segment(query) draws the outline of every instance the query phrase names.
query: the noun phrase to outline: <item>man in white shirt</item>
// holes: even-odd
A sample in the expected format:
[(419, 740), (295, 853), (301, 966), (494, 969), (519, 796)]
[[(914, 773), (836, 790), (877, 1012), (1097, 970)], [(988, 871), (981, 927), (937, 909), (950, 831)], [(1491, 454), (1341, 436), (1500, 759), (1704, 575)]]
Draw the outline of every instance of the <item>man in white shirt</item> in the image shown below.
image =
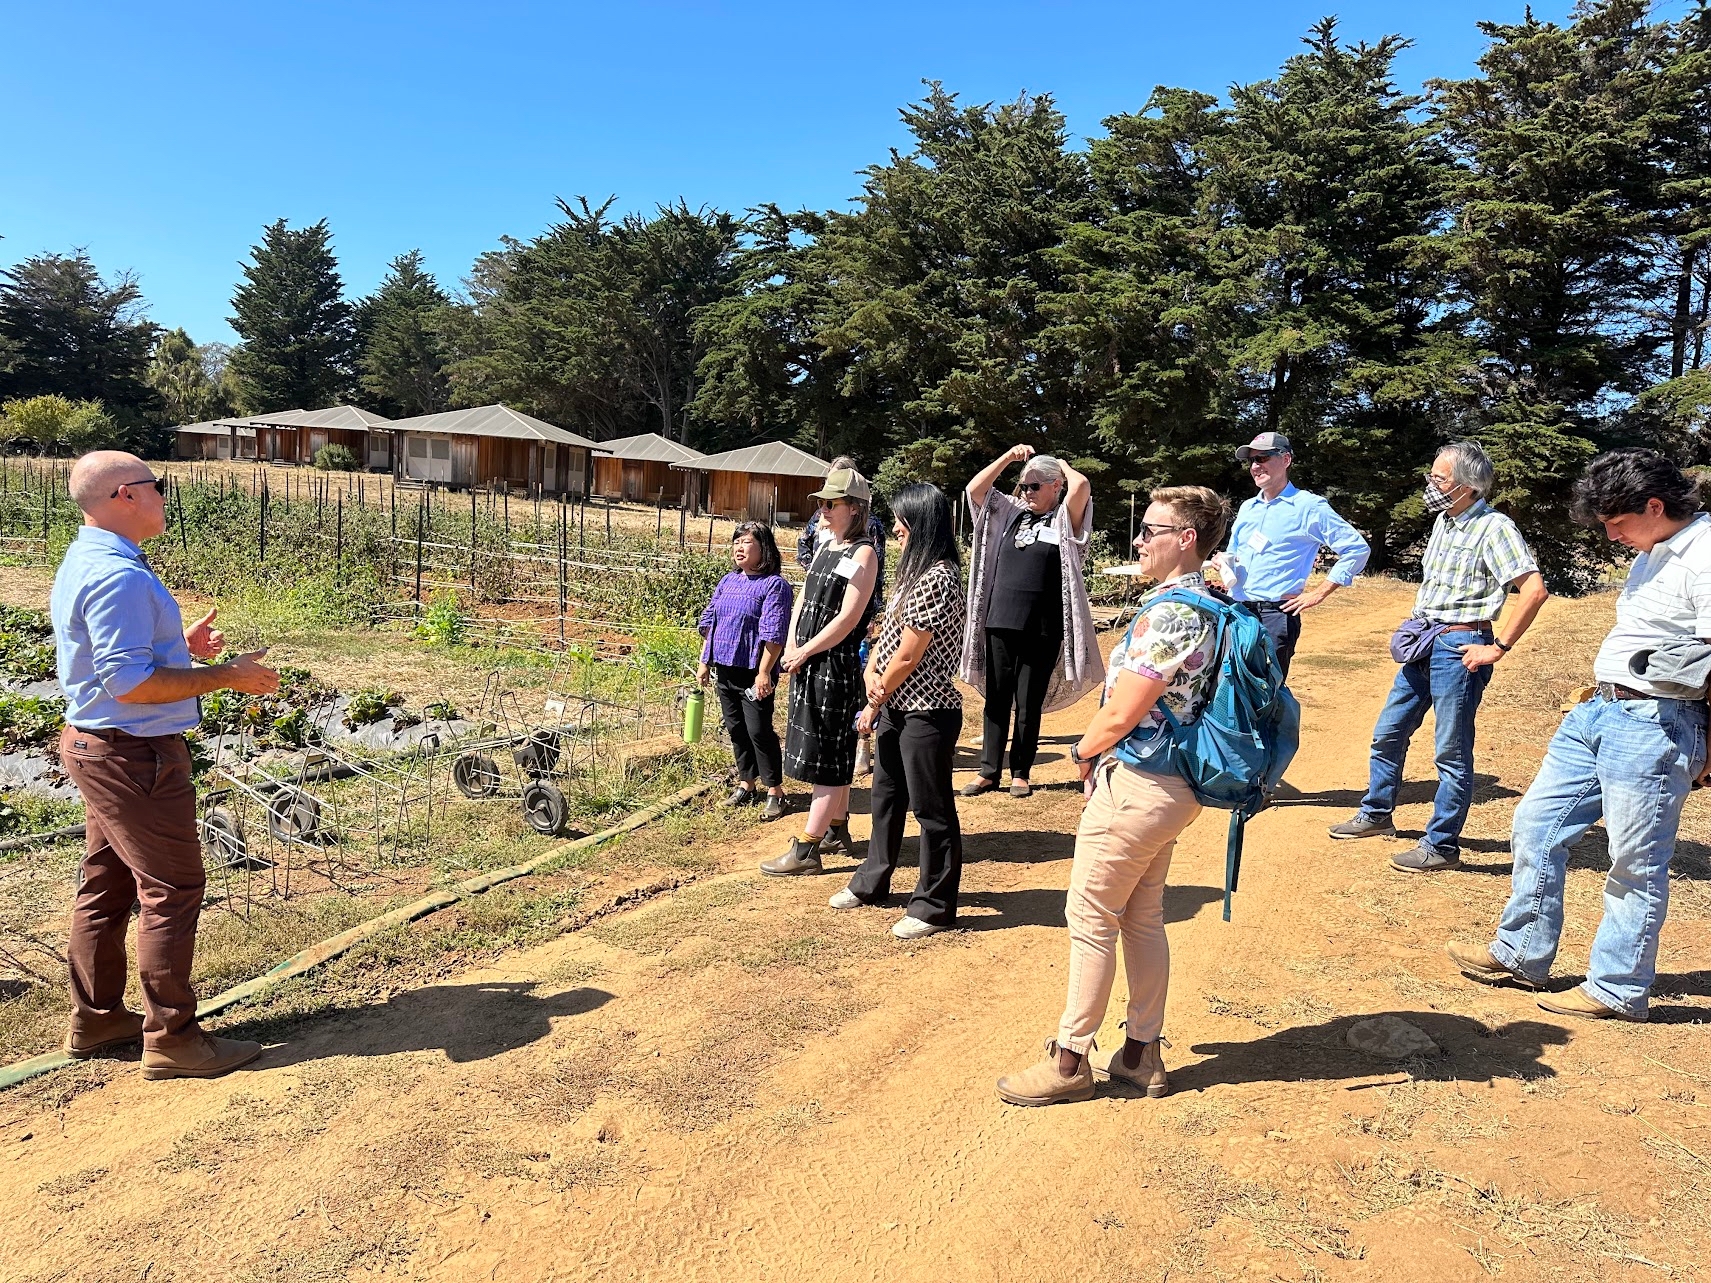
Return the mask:
[[(1595, 694), (1571, 708), (1549, 746), (1544, 762), (1514, 816), (1512, 894), (1490, 946), (1450, 944), (1447, 951), (1467, 977), (1485, 983), (1541, 987), (1555, 959), (1563, 921), (1563, 889), (1568, 849), (1601, 817), (1607, 829), (1611, 867), (1584, 985), (1539, 999), (1546, 1011), (1591, 1019), (1646, 1020), (1661, 927), (1668, 908), (1669, 872), (1682, 808), (1691, 785), (1706, 782), (1706, 651), (1695, 643), (1711, 639), (1711, 516), (1701, 511), (1696, 484), (1661, 454), (1626, 448), (1598, 456), (1575, 487), (1574, 516), (1584, 524), (1600, 523), (1609, 538), (1638, 552), (1616, 606), (1617, 620), (1594, 661)], [(1692, 657), (1670, 676), (1690, 679), (1672, 681), (1651, 661), (1664, 654)]]

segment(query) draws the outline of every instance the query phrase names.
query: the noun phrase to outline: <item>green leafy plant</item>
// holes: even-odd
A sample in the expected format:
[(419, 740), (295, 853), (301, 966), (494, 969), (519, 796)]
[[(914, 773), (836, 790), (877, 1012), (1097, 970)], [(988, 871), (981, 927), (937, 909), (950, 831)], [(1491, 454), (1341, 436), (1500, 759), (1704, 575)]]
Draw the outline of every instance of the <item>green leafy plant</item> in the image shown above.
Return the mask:
[(313, 457), (313, 465), (316, 469), (324, 471), (354, 471), (358, 469), (359, 462), (355, 454), (345, 446), (337, 444), (328, 444), (316, 451)]
[(346, 726), (351, 729), (379, 722), (388, 716), (391, 706), (402, 703), (402, 697), (398, 693), (379, 687), (365, 687), (352, 694), (343, 719)]
[(447, 700), (442, 700), (428, 704), (423, 713), (429, 720), (440, 720), (451, 721), (457, 719), (459, 715), (459, 711), (453, 703)]
[(9, 751), (45, 743), (57, 735), (64, 723), (65, 700), (58, 698), (38, 698), (0, 692), (0, 750)]
[(455, 594), (447, 590), (435, 595), (416, 627), (416, 636), (430, 645), (441, 646), (453, 646), (463, 643), (467, 632), (468, 617), (462, 610)]

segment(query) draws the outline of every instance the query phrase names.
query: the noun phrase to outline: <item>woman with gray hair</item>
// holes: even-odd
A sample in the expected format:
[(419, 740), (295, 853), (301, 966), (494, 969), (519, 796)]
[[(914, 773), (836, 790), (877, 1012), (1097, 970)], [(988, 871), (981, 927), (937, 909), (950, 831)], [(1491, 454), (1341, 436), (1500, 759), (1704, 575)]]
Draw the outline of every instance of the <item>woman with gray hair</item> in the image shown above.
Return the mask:
[[(960, 791), (966, 797), (997, 789), (1008, 741), (1014, 797), (1028, 797), (1042, 714), (1068, 707), (1104, 680), (1104, 667), (1096, 639), (1083, 568), (1091, 533), (1092, 512), (1088, 479), (1066, 463), (1019, 443), (971, 479), (966, 491), (974, 522), (971, 572), (960, 678), (985, 693), (982, 758), (978, 776)], [(1014, 497), (1001, 494), (994, 484), (1006, 468), (1017, 460), (1024, 464)]]

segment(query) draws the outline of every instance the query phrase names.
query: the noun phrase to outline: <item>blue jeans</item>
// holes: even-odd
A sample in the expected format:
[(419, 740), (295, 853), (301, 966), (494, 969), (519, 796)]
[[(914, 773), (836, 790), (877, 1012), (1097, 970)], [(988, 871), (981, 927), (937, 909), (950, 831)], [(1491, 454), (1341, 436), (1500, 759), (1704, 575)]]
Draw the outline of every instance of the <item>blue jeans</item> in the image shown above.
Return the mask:
[(1574, 707), (1564, 719), (1514, 817), (1512, 895), (1503, 912), (1492, 954), (1500, 963), (1538, 982), (1547, 976), (1555, 958), (1563, 920), (1563, 892), (1568, 848), (1602, 817), (1608, 834), (1611, 869), (1605, 885), (1603, 914), (1592, 948), (1585, 988), (1598, 1002), (1630, 1016), (1644, 1017), (1655, 972), (1659, 933), (1667, 909), (1671, 863), (1680, 815), (1690, 784), (1703, 768), (1706, 749), (1705, 704), (1674, 700), (1608, 700), (1601, 696)]
[(1423, 839), (1430, 848), (1443, 856), (1459, 856), (1459, 837), (1472, 803), (1474, 781), (1473, 758), (1476, 713), (1491, 675), (1490, 665), (1470, 673), (1461, 663), (1460, 647), (1483, 642), (1484, 632), (1459, 627), (1437, 636), (1428, 658), (1400, 666), (1391, 691), (1374, 729), (1368, 786), (1359, 814), (1368, 819), (1387, 819), (1394, 808), (1410, 741), (1431, 709), (1435, 719), (1435, 762), (1439, 780), (1432, 817)]

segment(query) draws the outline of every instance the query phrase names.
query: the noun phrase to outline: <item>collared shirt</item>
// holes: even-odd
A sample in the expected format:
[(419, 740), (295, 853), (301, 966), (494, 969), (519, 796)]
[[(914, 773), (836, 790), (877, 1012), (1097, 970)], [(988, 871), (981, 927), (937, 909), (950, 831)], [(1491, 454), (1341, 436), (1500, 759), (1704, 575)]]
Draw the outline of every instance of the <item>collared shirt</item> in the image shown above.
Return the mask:
[(1493, 622), (1499, 616), (1510, 582), (1537, 570), (1536, 561), (1512, 519), (1493, 509), (1482, 497), (1456, 518), (1443, 513), (1436, 518), (1422, 564), (1422, 582), (1416, 597), (1414, 615), (1435, 623)]
[(1631, 671), (1628, 660), (1639, 650), (1657, 646), (1663, 640), (1685, 637), (1711, 639), (1711, 515), (1701, 513), (1675, 534), (1635, 558), (1616, 604), (1616, 625), (1606, 637), (1594, 663), (1594, 677), (1599, 681), (1616, 683), (1661, 698), (1680, 695), (1679, 688), (1668, 693)]
[(794, 598), (790, 584), (779, 574), (751, 576), (741, 571), (733, 571), (723, 576), (697, 624), (705, 639), (701, 655), (703, 662), (757, 670), (765, 643), (784, 645)]
[(67, 702), (65, 720), (70, 725), (90, 729), (119, 729), (141, 736), (169, 735), (193, 729), (200, 720), (199, 701), (194, 698), (160, 704), (124, 704), (117, 697), (130, 693), (159, 667), (189, 669), (191, 660), (178, 604), (148, 565), (137, 545), (113, 532), (85, 525), (68, 549), (54, 579), (49, 609), (56, 641), (57, 674)]
[(1289, 484), (1271, 501), (1259, 494), (1242, 503), (1233, 524), (1226, 558), (1235, 573), (1229, 592), (1238, 601), (1278, 602), (1303, 592), (1321, 547), (1331, 549), (1339, 558), (1327, 576), (1334, 583), (1347, 588), (1364, 568), (1371, 554), (1369, 543), (1320, 496)]

